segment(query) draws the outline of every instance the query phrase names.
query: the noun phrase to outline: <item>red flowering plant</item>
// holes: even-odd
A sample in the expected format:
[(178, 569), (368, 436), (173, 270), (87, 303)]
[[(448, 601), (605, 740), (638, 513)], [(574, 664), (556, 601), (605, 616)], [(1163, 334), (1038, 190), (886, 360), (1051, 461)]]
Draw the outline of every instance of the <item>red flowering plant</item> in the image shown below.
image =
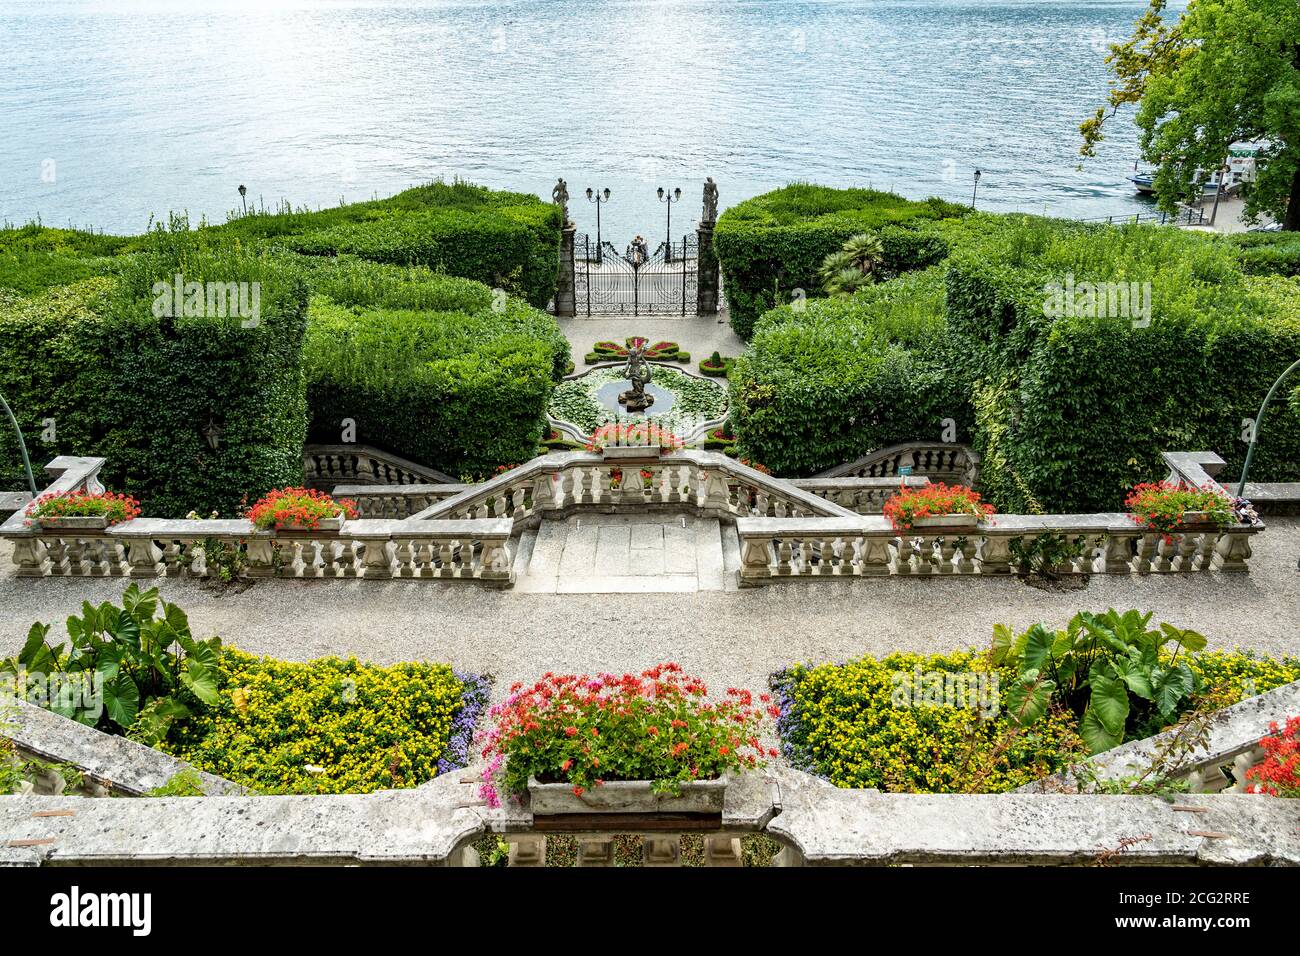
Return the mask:
[(287, 527), (316, 529), (322, 519), (344, 516), (348, 519), (355, 519), (358, 514), (353, 499), (341, 499), (336, 501), (329, 495), (313, 489), (293, 487), (273, 490), (259, 500), (246, 512), (246, 516), (257, 528), (281, 530)]
[(644, 348), (644, 358), (653, 361), (676, 360), (681, 347), (673, 341), (660, 341), (650, 345), (648, 339), (642, 336), (628, 336), (623, 344), (611, 341), (599, 341), (594, 344), (592, 354), (603, 359), (626, 358), (633, 347)]
[(663, 663), (638, 675), (546, 675), (530, 688), (516, 683), (505, 700), (488, 711), (496, 724), (479, 737), (486, 764), (480, 793), (491, 806), (500, 806), (502, 794), (523, 796), (532, 777), (543, 783), (566, 783), (577, 796), (608, 781), (649, 780), (655, 793), (679, 794), (682, 782), (716, 779), (728, 772), (758, 768), (777, 753), (761, 742), (766, 717), (780, 714), (768, 695), (760, 695), (761, 709), (748, 691), (731, 687), (721, 701), (708, 701), (706, 685), (674, 663)]
[(606, 423), (598, 427), (586, 444), (586, 451), (601, 453), (606, 445), (623, 446), (658, 446), (665, 452), (676, 451), (684, 446), (684, 441), (673, 433), (651, 422), (645, 421), (636, 421), (628, 423)]
[(82, 490), (42, 494), (29, 504), (25, 513), (24, 524), (29, 526), (44, 519), (68, 517), (104, 517), (109, 525), (114, 525), (138, 517), (141, 512), (138, 500), (130, 496), (108, 492), (92, 493)]
[(981, 518), (995, 514), (995, 509), (991, 504), (983, 503), (980, 494), (965, 486), (959, 485), (950, 485), (941, 482), (917, 488), (901, 487), (899, 492), (891, 496), (883, 507), (883, 514), (889, 518), (894, 530), (909, 530), (917, 519), (934, 516), (953, 515), (975, 515)]
[(1246, 771), (1247, 792), (1294, 798), (1300, 797), (1300, 715), (1288, 719), (1284, 728), (1280, 729), (1276, 721), (1270, 724), (1270, 735), (1261, 739), (1260, 746), (1264, 749), (1266, 756), (1262, 762)]
[(1233, 500), (1212, 482), (1198, 488), (1183, 482), (1161, 481), (1136, 485), (1126, 498), (1125, 505), (1130, 510), (1133, 521), (1149, 530), (1159, 532), (1167, 538), (1184, 523), (1187, 512), (1203, 512), (1208, 520), (1223, 528), (1234, 521)]

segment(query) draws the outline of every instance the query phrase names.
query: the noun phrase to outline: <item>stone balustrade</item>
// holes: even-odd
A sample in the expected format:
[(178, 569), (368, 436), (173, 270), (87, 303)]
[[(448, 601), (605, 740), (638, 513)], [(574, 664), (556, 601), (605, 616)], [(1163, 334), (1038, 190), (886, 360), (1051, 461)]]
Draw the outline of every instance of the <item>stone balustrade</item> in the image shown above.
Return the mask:
[(907, 442), (874, 451), (855, 460), (824, 471), (814, 477), (821, 478), (892, 478), (903, 474), (903, 469), (909, 469), (908, 474), (950, 484), (974, 485), (978, 477), (979, 456), (967, 446), (954, 443), (924, 442)]
[(414, 483), (394, 486), (382, 486), (351, 484), (336, 486), (331, 494), (337, 499), (349, 499), (355, 502), (360, 518), (406, 519), (439, 502), (465, 491), (468, 486), (461, 483)]
[(663, 509), (684, 510), (721, 517), (770, 516), (778, 518), (814, 516), (852, 516), (854, 512), (786, 481), (774, 478), (718, 453), (688, 450), (661, 455), (655, 447), (617, 447), (601, 453), (565, 452), (538, 457), (489, 481), (474, 485), (411, 516), (419, 520), (496, 517), (520, 520), (563, 515), (586, 507), (609, 512)]
[(881, 514), (886, 501), (900, 490), (901, 485), (915, 490), (932, 483), (928, 477), (909, 476), (904, 478), (892, 477), (862, 477), (795, 479), (789, 481), (791, 485), (821, 497), (852, 512), (860, 514)]
[(303, 449), (304, 480), (305, 486), (328, 491), (336, 489), (339, 484), (399, 486), (420, 483), (444, 483), (454, 481), (451, 477), (435, 469), (412, 462), (393, 454), (367, 446), (352, 444), (334, 445), (308, 445)]
[(1112, 574), (1183, 573), (1210, 571), (1247, 571), (1251, 537), (1264, 527), (1236, 525), (1224, 530), (1190, 530), (1165, 536), (1139, 528), (1126, 513), (1062, 515), (997, 515), (972, 528), (896, 531), (883, 516), (862, 515), (849, 520), (821, 517), (797, 518), (736, 518), (736, 525), (741, 544), (740, 584), (747, 587), (790, 578), (820, 579), (843, 577), (979, 575), (1006, 575), (1015, 570), (1012, 549), (1013, 539), (1027, 545), (1041, 535), (1061, 536), (1079, 552), (1050, 570), (1058, 574), (1108, 573)]

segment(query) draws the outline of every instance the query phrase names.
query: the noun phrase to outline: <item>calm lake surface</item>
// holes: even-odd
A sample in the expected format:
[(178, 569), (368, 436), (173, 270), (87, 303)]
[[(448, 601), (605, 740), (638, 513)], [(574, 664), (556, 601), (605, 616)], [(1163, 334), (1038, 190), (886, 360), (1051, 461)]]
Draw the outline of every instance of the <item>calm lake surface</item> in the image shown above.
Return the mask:
[(222, 222), (239, 204), (236, 186), (247, 183), (250, 201), (318, 206), (385, 195), (441, 175), (548, 196), (557, 176), (567, 179), (578, 224), (594, 231), (594, 209), (581, 194), (588, 185), (613, 191), (601, 218), (605, 238), (662, 237), (665, 212), (654, 188), (683, 188), (683, 203), (672, 210), (674, 235), (693, 226), (706, 174), (718, 181), (723, 206), (795, 180), (886, 188), (917, 198), (933, 194), (969, 203), (974, 169), (982, 169), (977, 206), (1083, 217), (1150, 209), (1125, 180), (1136, 154), (1136, 131), (1124, 118), (1098, 156), (1079, 169), (1077, 123), (1101, 102), (1106, 89), (1105, 46), (1125, 36), (1146, 2), (1007, 0), (731, 0), (519, 0), (515, 2), (292, 0), (0, 0), (0, 220), (133, 232), (172, 209)]

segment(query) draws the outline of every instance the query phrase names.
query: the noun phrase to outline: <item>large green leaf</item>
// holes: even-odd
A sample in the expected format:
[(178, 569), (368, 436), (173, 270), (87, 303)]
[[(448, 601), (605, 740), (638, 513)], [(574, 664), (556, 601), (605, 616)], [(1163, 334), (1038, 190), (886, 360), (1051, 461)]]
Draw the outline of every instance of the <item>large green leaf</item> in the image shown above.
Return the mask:
[(219, 702), (220, 696), (218, 691), (216, 674), (211, 668), (195, 660), (190, 660), (179, 675), (181, 682), (205, 704), (214, 705)]
[(1110, 749), (1118, 745), (1122, 740), (1122, 733), (1118, 734), (1111, 733), (1104, 725), (1091, 706), (1086, 709), (1079, 726), (1080, 735), (1092, 754), (1096, 754)]
[(1015, 643), (1015, 634), (1006, 624), (995, 624), (994, 629), (991, 658), (993, 664), (998, 665), (1005, 663), (1013, 651)]
[(1150, 668), (1142, 661), (1138, 649), (1131, 649), (1129, 656), (1116, 656), (1111, 662), (1117, 674), (1127, 687), (1130, 692), (1145, 700), (1150, 700), (1154, 697), (1150, 679)]
[(1005, 694), (1008, 715), (1012, 722), (1022, 726), (1030, 725), (1040, 719), (1046, 712), (1055, 685), (1051, 680), (1041, 676), (1037, 670), (1031, 670), (1023, 673), (1007, 690)]
[(1091, 693), (1088, 710), (1094, 713), (1109, 734), (1122, 737), (1130, 708), (1127, 686), (1123, 681), (1103, 672), (1101, 668), (1095, 666), (1090, 673), (1089, 682)]
[(137, 583), (132, 583), (123, 594), (123, 605), (126, 611), (139, 622), (151, 620), (156, 612), (159, 596), (159, 590), (155, 587), (142, 592)]
[(1181, 701), (1192, 694), (1195, 686), (1195, 678), (1187, 664), (1182, 662), (1174, 666), (1163, 670), (1158, 670), (1153, 676), (1152, 684), (1156, 706), (1162, 717), (1169, 718), (1175, 714)]
[(57, 660), (45, 641), (49, 632), (49, 626), (38, 622), (31, 625), (24, 645), (18, 656), (18, 662), (22, 668), (33, 674), (48, 674), (57, 670)]
[(1021, 667), (1026, 672), (1030, 670), (1041, 671), (1050, 658), (1052, 648), (1055, 638), (1055, 633), (1039, 622), (1030, 627), (1020, 639), (1021, 647)]
[(120, 672), (112, 682), (106, 682), (104, 686), (104, 703), (109, 717), (122, 728), (129, 728), (135, 720), (138, 713), (140, 700), (138, 688), (130, 676)]
[(1207, 646), (1207, 638), (1199, 633), (1189, 629), (1183, 630), (1162, 621), (1160, 628), (1167, 640), (1177, 642), (1190, 651), (1199, 652)]

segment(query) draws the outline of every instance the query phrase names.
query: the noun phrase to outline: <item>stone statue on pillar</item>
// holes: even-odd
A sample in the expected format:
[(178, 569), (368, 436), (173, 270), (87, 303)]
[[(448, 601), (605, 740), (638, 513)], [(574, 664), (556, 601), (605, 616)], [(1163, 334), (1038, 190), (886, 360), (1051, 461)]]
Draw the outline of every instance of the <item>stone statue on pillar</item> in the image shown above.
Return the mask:
[(703, 194), (703, 207), (701, 223), (715, 223), (717, 218), (718, 196), (718, 189), (712, 177), (708, 177), (704, 185)]
[(560, 206), (562, 214), (562, 225), (567, 227), (570, 223), (568, 205), (569, 195), (566, 182), (563, 178), (559, 178), (557, 183), (552, 192), (552, 199), (554, 203)]

